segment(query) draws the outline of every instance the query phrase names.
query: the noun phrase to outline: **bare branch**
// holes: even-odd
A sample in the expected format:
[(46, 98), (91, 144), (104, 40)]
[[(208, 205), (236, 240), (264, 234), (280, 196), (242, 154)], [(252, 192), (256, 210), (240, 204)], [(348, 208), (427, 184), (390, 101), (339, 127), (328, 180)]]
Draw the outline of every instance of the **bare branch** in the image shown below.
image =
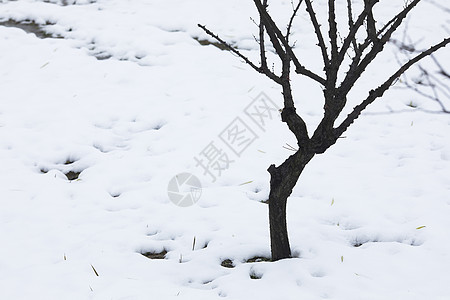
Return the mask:
[(450, 9), (449, 7), (445, 7), (444, 5), (436, 3), (435, 1), (429, 0), (429, 4), (430, 3), (437, 7), (445, 12), (450, 13)]
[(266, 28), (267, 34), (268, 34), (272, 44), (278, 56), (279, 56), (281, 60), (285, 55), (286, 54), (277, 37), (276, 30), (277, 29), (278, 29), (275, 24), (272, 20), (267, 12), (267, 7), (262, 4), (260, 0), (254, 0), (254, 2), (257, 8), (261, 18), (262, 23), (263, 23)]
[(328, 66), (326, 67), (327, 81), (324, 92), (325, 96), (325, 106), (326, 110), (325, 114), (328, 115), (329, 113), (327, 108), (329, 108), (328, 103), (334, 101), (336, 84), (339, 67), (337, 63), (338, 54), (337, 35), (337, 28), (335, 10), (335, 0), (328, 0), (328, 14), (329, 32), (329, 36), (331, 47), (331, 59)]
[(381, 35), (383, 32), (389, 28), (389, 26), (399, 19), (403, 15), (406, 10), (407, 12), (407, 13), (421, 1), (422, 0), (415, 0), (410, 3), (411, 4), (406, 5), (404, 9), (395, 16), (389, 21), (377, 32), (377, 36)]
[(370, 40), (376, 40), (377, 38), (377, 34), (375, 22), (373, 14), (373, 6), (370, 5), (371, 1), (372, 0), (364, 0), (364, 3), (365, 9), (367, 12), (367, 35)]
[[(261, 64), (261, 68), (263, 69), (267, 69), (267, 59), (265, 53), (264, 27), (262, 17), (260, 14), (259, 33), (259, 38), (260, 50)], [(266, 8), (267, 4), (267, 0), (263, 0), (263, 4)]]
[[(261, 17), (268, 34), (271, 40), (272, 44), (276, 42), (275, 48), (281, 47), (280, 42), (279, 44), (278, 39), (281, 43), (296, 67), (295, 72), (302, 75), (306, 76), (314, 80), (323, 85), (325, 85), (325, 79), (304, 67), (299, 61), (288, 42), (278, 27), (268, 13), (265, 7), (258, 0), (254, 0), (256, 6)], [(282, 60), (285, 55), (282, 49), (276, 52)]]
[[(356, 55), (351, 64), (348, 72), (346, 76), (341, 84), (339, 88), (339, 93), (347, 94), (357, 80), (359, 79), (366, 68), (377, 56), (383, 49), (385, 44), (390, 40), (391, 35), (395, 32), (412, 8), (418, 4), (422, 0), (414, 0), (397, 15), (395, 20), (382, 37), (375, 40), (370, 39), (370, 37), (367, 37), (366, 42), (361, 46), (359, 48)], [(365, 47), (370, 44), (373, 45), (371, 49), (360, 62), (357, 58), (361, 57)]]
[(433, 95), (431, 95), (420, 90), (416, 85), (411, 84), (406, 80), (404, 80), (402, 81), (405, 86), (402, 88), (406, 88), (413, 91), (418, 94), (424, 97), (436, 102), (441, 108), (442, 112), (446, 113), (450, 113), (450, 111), (446, 109), (446, 108), (443, 103), (438, 96), (435, 88), (433, 87), (432, 86)]
[(291, 131), (295, 136), (297, 140), (297, 144), (302, 151), (309, 145), (310, 138), (309, 140), (308, 132), (306, 124), (302, 118), (296, 113), (295, 107), (285, 107), (282, 112), (282, 121), (286, 123)]
[(439, 73), (443, 76), (449, 79), (450, 79), (450, 75), (438, 61), (433, 54), (432, 56), (431, 54), (431, 57), (434, 62), (439, 69), (440, 71)]
[(296, 68), (295, 72), (298, 74), (304, 75), (314, 80), (323, 85), (325, 85), (326, 81), (325, 79), (313, 72), (307, 69), (303, 66), (297, 62), (296, 64), (294, 60), (294, 62), (296, 66)]
[(282, 121), (285, 122), (296, 137), (298, 142), (299, 148), (305, 147), (309, 142), (309, 138), (306, 124), (302, 118), (295, 112), (295, 106), (292, 94), (290, 79), (290, 70), (291, 60), (297, 60), (285, 38), (267, 11), (267, 7), (259, 0), (254, 0), (255, 5), (257, 8), (261, 18), (261, 22), (264, 26), (269, 37), (282, 63), (282, 73), (279, 78), (283, 91), (284, 107), (282, 113)]
[(441, 42), (431, 47), (427, 50), (419, 54), (411, 59), (397, 70), (392, 76), (376, 89), (369, 92), (369, 96), (360, 104), (356, 106), (350, 114), (346, 118), (334, 131), (335, 137), (337, 138), (345, 132), (348, 128), (359, 116), (364, 109), (366, 109), (369, 104), (373, 103), (376, 99), (381, 97), (391, 86), (397, 78), (407, 71), (411, 66), (418, 62), (422, 59), (430, 55), (450, 43), (450, 38), (446, 38)]
[(321, 50), (322, 55), (324, 64), (324, 69), (328, 68), (329, 62), (329, 57), (328, 57), (326, 45), (325, 45), (322, 33), (320, 29), (320, 25), (317, 20), (315, 13), (310, 0), (305, 0), (307, 7), (307, 9), (306, 9), (310, 16), (311, 21), (313, 25), (316, 35), (318, 39), (318, 43)]
[(289, 38), (291, 31), (292, 26), (294, 18), (295, 18), (303, 0), (300, 0), (296, 7), (294, 8), (293, 13), (288, 24), (287, 28), (286, 41), (289, 42)]
[[(437, 103), (440, 107), (442, 112), (446, 113), (450, 113), (450, 110), (447, 109), (442, 100), (443, 98), (450, 99), (450, 87), (447, 81), (450, 79), (449, 75), (434, 55), (430, 55), (430, 57), (434, 63), (436, 69), (432, 71), (423, 67), (418, 63), (417, 68), (420, 74), (411, 79), (405, 74), (403, 74), (400, 82), (403, 86), (396, 87), (402, 89), (408, 89), (425, 98), (427, 98)], [(410, 41), (407, 34), (408, 30), (408, 26), (405, 26), (405, 30), (402, 41), (394, 40), (392, 42), (409, 60), (412, 53), (419, 53), (424, 51), (424, 49), (417, 49), (413, 42)], [(401, 65), (401, 61), (396, 54), (397, 62)], [(408, 43), (404, 42), (408, 39)]]
[(328, 11), (329, 17), (328, 15), (329, 29), (329, 35), (331, 47), (331, 61), (335, 61), (338, 55), (337, 36), (337, 28), (335, 12), (335, 0), (329, 0), (328, 3)]
[(216, 40), (223, 45), (233, 53), (240, 57), (241, 58), (249, 65), (255, 70), (259, 73), (260, 73), (264, 74), (277, 83), (281, 84), (281, 81), (279, 77), (272, 72), (266, 67), (265, 69), (257, 66), (245, 56), (226, 42), (223, 40), (217, 35), (212, 32), (203, 25), (199, 24), (198, 25), (199, 27)]
[[(354, 24), (353, 21), (352, 2), (351, 1), (353, 0), (347, 0), (348, 21), (349, 29), (349, 33), (353, 31)], [(350, 38), (353, 48), (356, 52), (357, 44), (356, 39), (354, 35), (353, 37)]]
[[(372, 0), (374, 1), (370, 2), (368, 6), (365, 6), (364, 10), (360, 14), (350, 30), (349, 34), (347, 36), (344, 40), (343, 44), (339, 53), (338, 60), (338, 65), (340, 66), (353, 40), (356, 46), (356, 34), (360, 28), (363, 24), (368, 14), (368, 8), (372, 9), (372, 7), (380, 0)], [(359, 57), (362, 55), (363, 50), (356, 54), (357, 57)], [(357, 47), (355, 47), (355, 51), (357, 51)], [(359, 58), (358, 61), (359, 63)]]

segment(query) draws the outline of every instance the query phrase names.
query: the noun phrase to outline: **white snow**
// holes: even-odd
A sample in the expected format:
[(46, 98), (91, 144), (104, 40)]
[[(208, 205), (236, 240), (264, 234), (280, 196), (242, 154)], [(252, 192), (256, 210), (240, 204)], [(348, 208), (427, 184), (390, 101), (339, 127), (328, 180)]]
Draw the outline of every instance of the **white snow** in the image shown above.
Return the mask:
[[(269, 187), (268, 165), (282, 163), (292, 152), (282, 147), (296, 142), (276, 111), (263, 129), (259, 127), (243, 112), (262, 92), (281, 108), (281, 89), (269, 80), (258, 74), (235, 56), (211, 45), (202, 47), (194, 38), (211, 40), (196, 26), (203, 23), (258, 62), (258, 47), (253, 37), (258, 29), (251, 19), (257, 15), (251, 1), (66, 0), (0, 1), (0, 21), (34, 21), (59, 38), (40, 38), (15, 27), (0, 27), (0, 299), (396, 299), (449, 299), (450, 239), (450, 115), (426, 113), (421, 109), (438, 111), (440, 106), (409, 91), (394, 89), (368, 109), (329, 151), (314, 158), (306, 168), (288, 203), (288, 223), (291, 245), (296, 258), (274, 262), (244, 263), (248, 258), (270, 256), (267, 210)], [(409, 22), (410, 33), (424, 47), (445, 37), (448, 15), (427, 1), (419, 6)], [(189, 208), (178, 207), (169, 200), (166, 187), (172, 177), (185, 171), (197, 175), (203, 186), (200, 200)], [(347, 111), (398, 66), (391, 46), (355, 88)], [(320, 88), (305, 80), (293, 81), (298, 109), (312, 128), (321, 118)], [(257, 139), (238, 156), (228, 149), (219, 136), (237, 116), (253, 130)], [(313, 30), (299, 21), (292, 36), (309, 67), (320, 73), (322, 66)], [(211, 142), (229, 155), (230, 167), (213, 181), (195, 161)], [(287, 22), (291, 9), (291, 1), (272, 1), (271, 9), (278, 22)], [(404, 2), (381, 1), (379, 12), (386, 21)], [(165, 259), (148, 259), (140, 253), (168, 251)], [(449, 49), (443, 49), (435, 56), (448, 67)], [(220, 262), (231, 258), (235, 268), (224, 268)], [(81, 172), (77, 180), (69, 180), (64, 174)], [(413, 99), (418, 109), (407, 106)], [(298, 20), (308, 20), (303, 11)]]

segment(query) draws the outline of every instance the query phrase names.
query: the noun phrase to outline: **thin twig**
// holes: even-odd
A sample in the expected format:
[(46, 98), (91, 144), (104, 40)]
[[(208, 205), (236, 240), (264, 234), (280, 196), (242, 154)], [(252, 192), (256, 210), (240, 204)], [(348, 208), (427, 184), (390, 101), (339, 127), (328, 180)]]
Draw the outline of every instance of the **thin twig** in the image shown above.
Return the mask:
[(289, 39), (291, 32), (292, 25), (295, 17), (296, 16), (299, 9), (303, 0), (300, 0), (296, 7), (293, 9), (293, 13), (288, 24), (287, 29), (286, 37), (286, 41), (289, 42)]
[(199, 24), (197, 25), (202, 29), (209, 35), (215, 39), (220, 43), (226, 47), (232, 52), (241, 58), (249, 65), (255, 70), (259, 73), (265, 74), (267, 76), (274, 81), (278, 83), (280, 83), (280, 78), (277, 76), (267, 68), (263, 69), (263, 68), (257, 66), (245, 56), (242, 54), (236, 49), (231, 46), (217, 35), (212, 32), (203, 25)]
[(328, 66), (329, 64), (329, 58), (327, 52), (327, 48), (324, 41), (322, 33), (320, 29), (320, 25), (317, 20), (316, 15), (312, 6), (312, 4), (310, 0), (305, 0), (306, 5), (307, 7), (306, 11), (309, 13), (311, 21), (313, 25), (318, 41), (319, 46), (321, 50), (325, 70)]
[[(349, 31), (349, 33), (352, 32), (354, 26), (353, 19), (352, 4), (351, 0), (347, 0), (348, 19)], [(351, 39), (351, 42), (354, 50), (356, 51), (357, 45), (356, 39), (354, 35)]]

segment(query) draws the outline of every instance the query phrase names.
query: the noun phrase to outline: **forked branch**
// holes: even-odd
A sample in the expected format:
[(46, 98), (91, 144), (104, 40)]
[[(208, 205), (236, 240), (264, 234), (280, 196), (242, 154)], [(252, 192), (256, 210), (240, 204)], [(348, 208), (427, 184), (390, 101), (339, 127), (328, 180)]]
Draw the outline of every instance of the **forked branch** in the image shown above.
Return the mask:
[[(341, 84), (338, 90), (339, 94), (347, 94), (356, 82), (361, 76), (364, 72), (367, 67), (378, 55), (383, 49), (385, 45), (390, 39), (392, 35), (398, 28), (409, 13), (421, 0), (414, 0), (399, 13), (383, 35), (375, 40), (373, 40), (369, 37), (367, 37), (365, 43), (359, 47), (356, 55), (351, 64), (348, 72)], [(370, 43), (372, 46), (371, 50), (360, 60), (358, 59), (361, 57), (364, 50)]]
[[(266, 6), (262, 5), (261, 1), (257, 0), (254, 0), (255, 5), (257, 8), (264, 26), (279, 57), (282, 61), (287, 54), (294, 64), (296, 68), (295, 72), (308, 77), (325, 86), (325, 79), (313, 72), (309, 70), (301, 64), (293, 51), (292, 47), (289, 45), (287, 37), (284, 36), (279, 28), (273, 20), (267, 10)], [(285, 49), (280, 49), (281, 45)], [(298, 8), (301, 3), (300, 1)]]
[(419, 54), (410, 60), (402, 66), (391, 76), (384, 83), (374, 90), (371, 90), (368, 97), (353, 109), (353, 110), (346, 118), (335, 130), (335, 136), (336, 138), (342, 135), (348, 128), (359, 116), (364, 109), (366, 109), (369, 104), (373, 103), (376, 99), (381, 97), (391, 86), (395, 81), (399, 77), (408, 70), (411, 66), (415, 64), (424, 58), (432, 54), (438, 50), (444, 47), (450, 43), (450, 38), (446, 38), (441, 42), (431, 47), (427, 50)]
[(280, 84), (281, 82), (280, 78), (268, 69), (267, 66), (265, 68), (256, 66), (251, 60), (242, 54), (236, 49), (223, 40), (217, 35), (212, 32), (203, 25), (199, 24), (197, 25), (202, 29), (209, 35), (215, 39), (224, 46), (230, 51), (238, 56), (242, 59), (256, 71), (259, 73), (265, 74), (268, 77), (274, 81)]

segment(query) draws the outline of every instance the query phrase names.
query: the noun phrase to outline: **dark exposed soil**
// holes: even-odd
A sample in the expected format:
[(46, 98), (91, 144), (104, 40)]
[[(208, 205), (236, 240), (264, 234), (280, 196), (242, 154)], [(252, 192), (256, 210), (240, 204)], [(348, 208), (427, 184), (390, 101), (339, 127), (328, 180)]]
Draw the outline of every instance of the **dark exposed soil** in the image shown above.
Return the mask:
[(61, 38), (63, 37), (59, 36), (49, 33), (45, 30), (45, 26), (49, 25), (53, 25), (52, 23), (48, 22), (45, 24), (37, 24), (35, 21), (31, 20), (18, 21), (9, 19), (11, 20), (4, 21), (0, 21), (0, 26), (8, 27), (12, 27), (21, 29), (28, 33), (31, 33), (37, 35), (35, 36), (42, 39), (49, 38)]

